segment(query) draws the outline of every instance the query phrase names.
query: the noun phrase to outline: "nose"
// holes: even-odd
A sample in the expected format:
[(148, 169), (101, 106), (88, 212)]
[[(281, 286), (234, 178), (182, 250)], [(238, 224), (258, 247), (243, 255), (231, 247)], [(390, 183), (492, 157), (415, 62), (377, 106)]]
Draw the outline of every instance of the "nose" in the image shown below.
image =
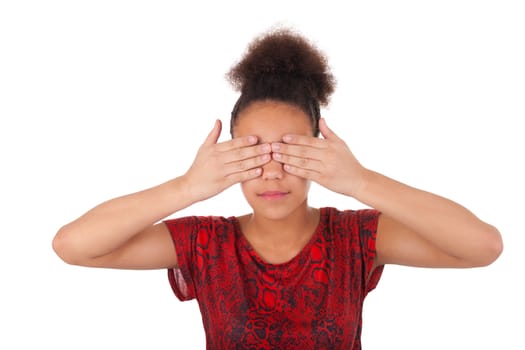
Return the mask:
[(272, 159), (272, 160), (263, 166), (263, 171), (262, 178), (265, 180), (279, 180), (283, 178), (284, 173), (283, 164)]

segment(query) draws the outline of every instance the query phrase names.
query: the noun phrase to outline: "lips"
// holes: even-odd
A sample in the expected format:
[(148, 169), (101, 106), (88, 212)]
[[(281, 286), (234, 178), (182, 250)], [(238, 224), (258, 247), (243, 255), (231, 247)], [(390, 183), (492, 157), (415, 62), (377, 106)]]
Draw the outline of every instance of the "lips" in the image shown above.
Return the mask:
[(269, 200), (276, 200), (281, 199), (288, 195), (289, 193), (290, 192), (276, 191), (266, 191), (264, 192), (259, 194), (259, 197)]

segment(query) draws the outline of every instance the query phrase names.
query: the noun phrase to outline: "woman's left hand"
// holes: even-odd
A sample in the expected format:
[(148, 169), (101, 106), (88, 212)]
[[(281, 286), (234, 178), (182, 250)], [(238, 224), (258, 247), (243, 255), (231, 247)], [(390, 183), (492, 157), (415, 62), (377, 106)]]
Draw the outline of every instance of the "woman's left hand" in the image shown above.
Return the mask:
[(299, 135), (285, 135), (282, 142), (272, 143), (272, 158), (276, 161), (282, 163), (284, 169), (287, 173), (311, 180), (335, 192), (354, 197), (359, 187), (363, 185), (366, 170), (356, 159), (344, 141), (335, 134), (327, 125), (322, 117), (319, 122), (319, 128), (324, 139), (311, 136)]

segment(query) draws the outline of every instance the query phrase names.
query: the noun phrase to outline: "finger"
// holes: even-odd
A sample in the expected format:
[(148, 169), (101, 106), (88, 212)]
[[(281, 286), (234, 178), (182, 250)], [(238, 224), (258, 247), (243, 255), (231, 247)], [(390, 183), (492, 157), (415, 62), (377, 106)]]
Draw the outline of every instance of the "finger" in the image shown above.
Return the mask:
[(322, 159), (324, 150), (320, 150), (319, 148), (308, 146), (290, 144), (280, 143), (272, 143), (271, 148), (272, 152), (280, 153), (298, 157), (316, 159)]
[(211, 145), (217, 143), (219, 137), (222, 129), (222, 124), (221, 122), (218, 118), (215, 122), (214, 126), (210, 133), (208, 135), (204, 142), (205, 145)]
[(283, 136), (283, 139), (284, 143), (289, 144), (303, 145), (318, 148), (325, 148), (327, 147), (326, 142), (325, 140), (317, 138), (317, 137), (302, 135), (292, 134), (288, 134)]
[(312, 180), (317, 182), (320, 177), (320, 173), (319, 173), (315, 171), (305, 169), (298, 167), (293, 166), (289, 164), (283, 164), (283, 169), (288, 173), (308, 180)]
[(238, 149), (233, 149), (229, 151), (221, 153), (221, 159), (225, 164), (234, 162), (238, 162), (243, 160), (248, 159), (266, 154), (270, 154), (271, 150), (271, 146), (268, 144), (259, 145), (237, 148)]
[(217, 144), (217, 150), (220, 152), (224, 152), (243, 147), (252, 146), (258, 143), (258, 138), (255, 136), (243, 136), (245, 137), (240, 137), (224, 142)]
[(298, 168), (310, 171), (319, 172), (321, 171), (322, 163), (321, 161), (313, 159), (297, 157), (284, 154), (280, 153), (272, 153), (272, 158), (278, 162)]
[(319, 129), (321, 132), (322, 136), (326, 139), (340, 139), (328, 126), (326, 122), (325, 118), (321, 118), (319, 122)]
[(232, 174), (238, 172), (242, 172), (251, 169), (258, 168), (271, 161), (271, 157), (270, 154), (265, 154), (239, 161), (227, 163), (223, 168), (225, 174)]
[(255, 169), (250, 169), (245, 171), (234, 173), (227, 176), (227, 180), (228, 180), (230, 186), (236, 183), (242, 182), (257, 178), (257, 177), (261, 176), (262, 172), (262, 168), (253, 168)]

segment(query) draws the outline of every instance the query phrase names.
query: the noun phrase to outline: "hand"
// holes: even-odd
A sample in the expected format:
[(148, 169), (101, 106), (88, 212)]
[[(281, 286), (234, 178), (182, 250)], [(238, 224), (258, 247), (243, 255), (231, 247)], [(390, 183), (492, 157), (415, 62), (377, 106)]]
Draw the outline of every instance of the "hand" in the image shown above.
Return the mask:
[(221, 192), (236, 183), (241, 182), (255, 178), (262, 174), (262, 166), (271, 160), (270, 152), (271, 148), (269, 144), (265, 144), (257, 145), (257, 137), (251, 136), (236, 138), (226, 142), (221, 143), (217, 143), (222, 127), (220, 120), (217, 120), (213, 128), (200, 148), (192, 165), (184, 176), (185, 183), (189, 188), (192, 195), (196, 195), (196, 201), (207, 199)]
[(344, 141), (335, 134), (326, 124), (322, 117), (319, 122), (319, 127), (324, 139), (301, 135), (285, 135), (282, 143), (271, 143), (273, 159), (283, 164), (284, 170), (290, 174), (312, 180), (333, 191), (349, 196), (353, 196), (364, 182), (365, 169), (356, 159)]

